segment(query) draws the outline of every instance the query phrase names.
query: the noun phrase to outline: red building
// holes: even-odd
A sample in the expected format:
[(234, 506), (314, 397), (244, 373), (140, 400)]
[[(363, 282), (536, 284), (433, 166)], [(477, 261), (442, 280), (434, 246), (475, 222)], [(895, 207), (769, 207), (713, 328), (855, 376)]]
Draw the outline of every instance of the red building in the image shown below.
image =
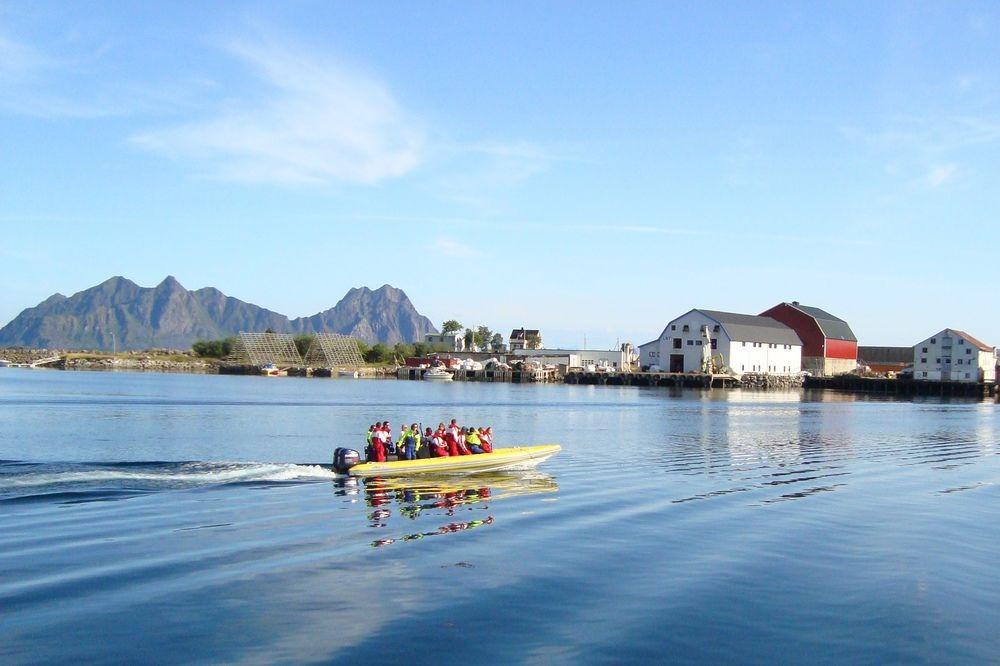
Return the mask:
[(858, 349), (857, 339), (847, 322), (821, 309), (802, 305), (796, 301), (777, 305), (762, 313), (761, 316), (771, 317), (793, 329), (803, 342), (802, 355), (802, 369), (819, 375), (832, 375), (850, 372), (856, 368)]

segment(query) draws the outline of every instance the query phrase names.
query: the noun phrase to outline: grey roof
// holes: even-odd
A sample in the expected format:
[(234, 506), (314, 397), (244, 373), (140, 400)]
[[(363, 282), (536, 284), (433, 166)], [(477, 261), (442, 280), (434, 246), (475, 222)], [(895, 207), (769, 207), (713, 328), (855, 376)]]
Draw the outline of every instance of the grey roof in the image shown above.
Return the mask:
[(786, 344), (801, 346), (802, 342), (794, 330), (773, 318), (735, 313), (700, 309), (698, 311), (718, 322), (723, 326), (731, 340), (751, 342)]
[(814, 318), (827, 339), (833, 339), (851, 341), (857, 342), (857, 339), (847, 322), (819, 308), (802, 305), (794, 302), (787, 304), (797, 309)]
[(867, 364), (892, 363), (913, 363), (914, 351), (913, 347), (878, 346), (858, 346), (858, 360)]
[(525, 339), (529, 335), (539, 335), (539, 329), (530, 329), (520, 328), (518, 329), (513, 329), (509, 337), (511, 339)]

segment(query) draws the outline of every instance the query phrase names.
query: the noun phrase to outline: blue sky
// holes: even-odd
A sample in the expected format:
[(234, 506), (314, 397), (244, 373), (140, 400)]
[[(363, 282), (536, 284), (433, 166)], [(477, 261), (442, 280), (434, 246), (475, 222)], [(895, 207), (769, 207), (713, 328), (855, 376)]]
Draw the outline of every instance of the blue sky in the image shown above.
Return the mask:
[(1000, 230), (1000, 10), (996, 3), (746, 3), (349, 3), (12, 3), (0, 4), (0, 323), (57, 291), (68, 295), (118, 274), (150, 287), (172, 273), (189, 289), (208, 285), (292, 317), (330, 308), (351, 286), (394, 284), (439, 325), (445, 317), (505, 330), (522, 325), (542, 328), (547, 344), (604, 346), (654, 338), (667, 321), (695, 306), (754, 313), (786, 299), (820, 306), (849, 320), (864, 344), (910, 344), (946, 326), (962, 328), (996, 345), (1000, 339), (995, 287)]

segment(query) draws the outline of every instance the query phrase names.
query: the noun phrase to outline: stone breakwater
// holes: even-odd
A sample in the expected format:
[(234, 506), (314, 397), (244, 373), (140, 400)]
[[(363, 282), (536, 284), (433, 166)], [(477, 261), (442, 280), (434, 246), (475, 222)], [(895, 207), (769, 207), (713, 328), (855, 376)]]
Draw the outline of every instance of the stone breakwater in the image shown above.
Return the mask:
[(782, 389), (799, 388), (803, 386), (803, 377), (794, 375), (793, 376), (750, 373), (746, 373), (741, 376), (739, 384), (741, 388), (766, 389)]
[(40, 349), (34, 348), (10, 347), (6, 348), (0, 348), (0, 358), (10, 362), (20, 364), (31, 363), (46, 358), (63, 355), (65, 352), (61, 350)]
[(66, 358), (54, 366), (67, 370), (121, 370), (163, 372), (196, 373), (209, 373), (214, 374), (218, 372), (218, 362), (194, 359), (183, 361), (178, 361), (149, 358)]

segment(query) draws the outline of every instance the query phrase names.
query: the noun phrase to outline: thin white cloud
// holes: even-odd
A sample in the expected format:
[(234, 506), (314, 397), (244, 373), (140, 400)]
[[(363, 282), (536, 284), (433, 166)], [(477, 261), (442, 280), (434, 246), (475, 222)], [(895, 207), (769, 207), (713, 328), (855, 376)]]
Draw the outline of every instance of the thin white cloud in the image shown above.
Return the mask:
[(482, 252), (477, 249), (453, 239), (445, 237), (438, 237), (434, 243), (433, 250), (442, 255), (447, 257), (466, 258), (481, 256)]
[(954, 115), (943, 117), (915, 118), (896, 119), (890, 128), (879, 132), (867, 132), (853, 128), (846, 128), (842, 131), (849, 138), (860, 138), (878, 147), (896, 150), (903, 149), (920, 153), (941, 153), (994, 143), (1000, 141), (1000, 121), (990, 117), (967, 115)]
[(45, 59), (34, 49), (0, 33), (0, 82), (18, 81), (27, 77), (45, 64)]
[(497, 205), (506, 192), (549, 168), (554, 162), (572, 160), (538, 144), (525, 141), (483, 141), (466, 143), (444, 143), (437, 147), (436, 155), (440, 172), (436, 178), (433, 187), (437, 194), (448, 201), (462, 204), (494, 215), (500, 213), (502, 208)]
[(673, 227), (661, 227), (645, 225), (575, 225), (567, 228), (572, 230), (672, 236), (688, 236), (710, 238), (721, 240), (761, 240), (773, 242), (806, 243), (812, 244), (820, 243), (843, 246), (872, 246), (872, 242), (860, 239), (829, 237), (817, 237), (805, 235), (712, 231), (699, 226), (693, 226), (689, 229), (684, 229)]
[(959, 166), (954, 163), (948, 163), (933, 166), (927, 173), (922, 180), (923, 184), (932, 189), (938, 189), (954, 181), (959, 176), (960, 172)]
[(703, 235), (703, 233), (693, 229), (680, 229), (676, 228), (634, 225), (576, 225), (575, 229), (590, 231), (607, 231), (640, 234), (649, 234), (679, 236), (684, 236)]
[(237, 98), (214, 116), (201, 121), (146, 132), (133, 137), (134, 144), (174, 159), (193, 161), (208, 176), (229, 180), (286, 184), (373, 183), (405, 174), (421, 164), (424, 139), (422, 130), (405, 113), (386, 86), (374, 78), (341, 63), (285, 48), (272, 42), (241, 43), (231, 46), (228, 52), (250, 68), (257, 79), (267, 87), (266, 102)]

